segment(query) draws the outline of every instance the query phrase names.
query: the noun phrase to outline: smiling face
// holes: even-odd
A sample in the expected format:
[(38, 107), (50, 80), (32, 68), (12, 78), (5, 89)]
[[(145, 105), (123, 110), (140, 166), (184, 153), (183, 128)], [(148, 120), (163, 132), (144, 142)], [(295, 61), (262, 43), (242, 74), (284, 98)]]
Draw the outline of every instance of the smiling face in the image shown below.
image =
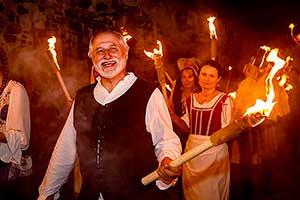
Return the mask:
[(98, 72), (102, 79), (117, 80), (121, 80), (125, 76), (126, 72), (126, 65), (128, 57), (128, 46), (124, 43), (122, 43), (123, 38), (116, 33), (110, 32), (104, 32), (96, 35), (92, 42), (90, 46), (89, 55), (91, 58), (97, 72)]
[(217, 69), (209, 65), (206, 65), (202, 67), (199, 74), (199, 83), (202, 89), (210, 90), (211, 89), (216, 89), (217, 83), (220, 81), (221, 77), (219, 77)]

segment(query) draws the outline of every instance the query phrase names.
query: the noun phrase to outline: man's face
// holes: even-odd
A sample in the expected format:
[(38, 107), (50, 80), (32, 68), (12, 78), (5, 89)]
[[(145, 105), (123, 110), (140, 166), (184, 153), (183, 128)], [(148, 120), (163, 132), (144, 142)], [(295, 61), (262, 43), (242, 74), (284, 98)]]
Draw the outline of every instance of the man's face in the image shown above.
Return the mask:
[(126, 64), (128, 57), (128, 51), (125, 47), (121, 42), (119, 37), (113, 33), (105, 32), (106, 33), (101, 33), (96, 36), (93, 41), (91, 49), (91, 58), (95, 67), (95, 70), (100, 74), (101, 78), (110, 79), (121, 78), (125, 75), (126, 71)]

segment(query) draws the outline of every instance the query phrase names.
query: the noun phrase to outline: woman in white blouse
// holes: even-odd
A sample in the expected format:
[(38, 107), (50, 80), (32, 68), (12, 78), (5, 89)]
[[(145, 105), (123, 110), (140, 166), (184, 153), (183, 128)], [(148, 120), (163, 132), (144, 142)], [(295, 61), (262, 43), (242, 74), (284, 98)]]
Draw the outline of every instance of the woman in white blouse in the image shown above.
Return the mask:
[[(29, 147), (30, 137), (30, 113), (29, 98), (25, 89), (22, 84), (12, 80), (8, 80), (8, 66), (7, 59), (5, 53), (0, 46), (1, 67), (0, 65), (0, 173), (0, 186), (6, 185), (8, 180), (16, 178), (16, 176), (22, 176), (26, 174), (20, 174), (19, 172), (26, 173), (30, 171), (18, 171), (18, 174), (14, 174), (15, 171), (11, 169), (23, 169), (23, 167), (28, 167), (27, 164), (29, 164), (31, 169), (31, 158), (27, 156), (27, 160), (24, 156), (22, 159), (22, 151), (24, 151)], [(30, 163), (26, 163), (26, 161), (30, 161)], [(0, 191), (0, 195), (2, 194)]]
[[(183, 118), (190, 127), (190, 134), (187, 142), (185, 152), (209, 139), (209, 136), (216, 131), (228, 125), (231, 119), (231, 114), (232, 102), (229, 96), (217, 89), (217, 85), (221, 78), (222, 72), (221, 66), (215, 60), (208, 60), (201, 67), (199, 75), (199, 81), (202, 91), (199, 93), (194, 93), (187, 101), (187, 111)], [(186, 163), (183, 167), (183, 185), (184, 199), (189, 200), (197, 200), (201, 199), (208, 200), (225, 200), (229, 198), (230, 167), (228, 149), (227, 144), (221, 144), (221, 145), (214, 147), (203, 153)]]

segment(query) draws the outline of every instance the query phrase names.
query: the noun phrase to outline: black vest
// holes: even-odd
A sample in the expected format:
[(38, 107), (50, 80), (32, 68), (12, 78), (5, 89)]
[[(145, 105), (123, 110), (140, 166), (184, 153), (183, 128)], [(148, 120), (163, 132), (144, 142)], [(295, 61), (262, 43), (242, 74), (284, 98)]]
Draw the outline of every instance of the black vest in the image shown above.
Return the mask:
[(165, 194), (156, 187), (154, 183), (144, 187), (141, 183), (141, 178), (157, 168), (158, 164), (154, 151), (151, 134), (146, 131), (145, 122), (145, 114), (148, 101), (155, 87), (139, 79), (138, 79), (129, 90), (125, 92), (122, 96), (110, 103), (104, 106), (96, 102), (93, 96), (93, 92), (95, 84), (87, 86), (78, 91), (75, 101), (74, 112), (74, 123), (77, 134), (77, 150), (79, 155), (81, 171), (83, 179), (82, 189), (80, 195), (80, 199), (97, 200), (100, 191), (105, 200), (154, 199), (164, 199)]

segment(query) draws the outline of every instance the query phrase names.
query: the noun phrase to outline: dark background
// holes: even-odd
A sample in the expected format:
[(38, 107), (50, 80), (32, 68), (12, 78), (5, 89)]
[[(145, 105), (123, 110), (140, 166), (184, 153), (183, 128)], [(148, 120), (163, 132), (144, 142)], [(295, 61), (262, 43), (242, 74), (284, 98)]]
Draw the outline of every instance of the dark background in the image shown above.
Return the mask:
[[(143, 49), (151, 51), (155, 47), (157, 38), (162, 42), (164, 51), (164, 65), (174, 80), (178, 75), (178, 70), (176, 66), (177, 59), (181, 57), (195, 57), (199, 64), (209, 57), (210, 41), (208, 31), (207, 18), (215, 15), (218, 38), (218, 60), (225, 69), (229, 66), (233, 67), (232, 75), (225, 73), (222, 83), (227, 83), (230, 76), (228, 91), (234, 91), (244, 77), (242, 73), (243, 65), (249, 62), (251, 56), (255, 56), (260, 46), (267, 45), (273, 48), (278, 47), (283, 58), (289, 55), (294, 58), (293, 67), (299, 69), (298, 55), (300, 55), (299, 46), (293, 41), (288, 27), (290, 23), (300, 25), (299, 2), (290, 0), (282, 1), (260, 0), (232, 0), (174, 1), (168, 0), (158, 1), (118, 0), (108, 1), (68, 0), (64, 1), (48, 0), (41, 1), (35, 0), (0, 0), (0, 44), (7, 54), (10, 77), (23, 83), (27, 90), (31, 101), (32, 138), (29, 152), (32, 156), (34, 162), (32, 175), (13, 183), (16, 199), (37, 199), (37, 190), (46, 170), (54, 145), (66, 119), (70, 107), (56, 78), (54, 65), (48, 51), (47, 39), (53, 35), (57, 38), (56, 50), (63, 78), (72, 97), (80, 87), (89, 83), (90, 70), (92, 64), (87, 56), (88, 42), (93, 30), (124, 26), (134, 38), (128, 43), (131, 47), (130, 54), (130, 68), (140, 77), (153, 82), (156, 82), (156, 73), (153, 67), (153, 61), (144, 55)], [(269, 199), (281, 199), (287, 194), (292, 192), (293, 186), (290, 190), (284, 189), (269, 197)], [(289, 154), (290, 160), (288, 164), (296, 167), (299, 158), (293, 154)], [(69, 197), (72, 190), (72, 179), (63, 191)], [(290, 125), (285, 135), (298, 129), (295, 123)], [(267, 199), (260, 195), (259, 191), (255, 191), (254, 199)], [(293, 138), (294, 146), (298, 146), (298, 140)], [(282, 176), (294, 176), (283, 172)], [(293, 113), (298, 113), (295, 105)], [(297, 84), (294, 91), (300, 90)]]

